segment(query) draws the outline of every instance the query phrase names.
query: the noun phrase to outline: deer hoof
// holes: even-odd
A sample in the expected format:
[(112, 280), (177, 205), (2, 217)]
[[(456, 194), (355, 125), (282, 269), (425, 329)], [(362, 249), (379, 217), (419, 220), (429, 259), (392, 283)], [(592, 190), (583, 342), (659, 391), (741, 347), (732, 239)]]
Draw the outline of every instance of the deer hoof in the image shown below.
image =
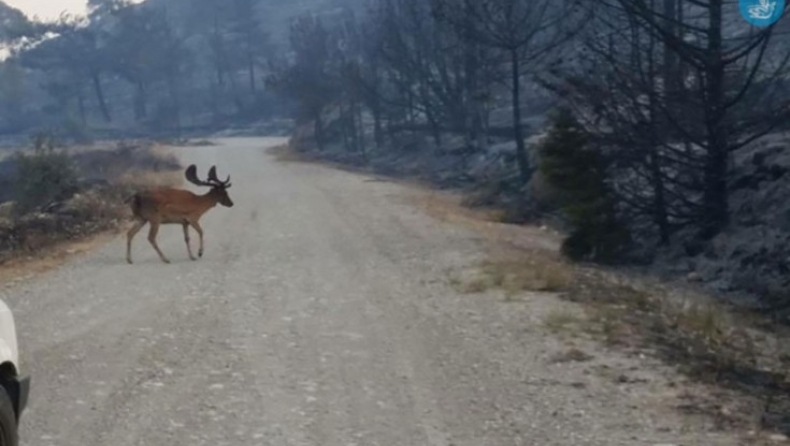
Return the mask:
[(133, 264), (133, 263), (132, 259), (128, 258), (126, 259), (128, 264)]

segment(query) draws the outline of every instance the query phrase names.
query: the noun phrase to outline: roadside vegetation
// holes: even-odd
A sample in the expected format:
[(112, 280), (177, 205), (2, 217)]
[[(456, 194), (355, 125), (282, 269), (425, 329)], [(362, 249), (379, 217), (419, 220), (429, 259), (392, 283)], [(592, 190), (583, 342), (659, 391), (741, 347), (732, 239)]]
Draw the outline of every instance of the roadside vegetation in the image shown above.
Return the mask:
[[(790, 432), (790, 328), (732, 305), (727, 305), (706, 294), (686, 287), (663, 284), (645, 277), (635, 277), (623, 271), (573, 263), (557, 251), (514, 246), (507, 236), (498, 240), (489, 236), (491, 251), (489, 260), (465, 270), (452, 272), (448, 279), (450, 285), (463, 294), (496, 296), (507, 304), (531, 305), (542, 299), (560, 298), (568, 303), (547, 314), (543, 321), (545, 329), (564, 340), (571, 346), (565, 354), (554, 359), (558, 362), (583, 362), (589, 359), (588, 354), (573, 345), (579, 340), (596, 340), (613, 349), (630, 356), (646, 355), (656, 357), (669, 364), (696, 383), (711, 386), (711, 394), (691, 397), (685, 409), (712, 416), (720, 429), (744, 432)], [(734, 403), (739, 410), (725, 409)], [(785, 438), (776, 433), (775, 438)]]
[(0, 200), (0, 263), (22, 257), (35, 257), (59, 242), (80, 240), (104, 231), (115, 229), (126, 222), (129, 212), (124, 201), (136, 188), (165, 184), (179, 184), (181, 175), (180, 166), (175, 160), (155, 151), (153, 144), (141, 141), (78, 147), (59, 147), (56, 141), (48, 135), (42, 134), (34, 138), (30, 149), (17, 152), (0, 161), (0, 169), (4, 174), (2, 188), (4, 193)]
[(500, 209), (499, 219), (512, 223), (549, 224), (568, 235), (562, 251), (574, 261), (639, 266), (665, 278), (698, 280), (712, 291), (751, 305), (753, 300), (768, 314), (781, 317), (789, 307), (790, 233), (786, 228), (789, 161), (784, 130), (790, 115), (790, 94), (785, 87), (790, 70), (785, 20), (768, 29), (751, 29), (733, 5), (720, 2), (595, 0), (591, 2), (431, 0), (375, 0), (365, 13), (350, 14), (340, 23), (305, 15), (293, 23), (290, 34), (292, 58), (272, 73), (268, 83), (295, 107), (294, 150), (306, 156), (386, 174), (414, 178), (467, 193), (469, 206)]

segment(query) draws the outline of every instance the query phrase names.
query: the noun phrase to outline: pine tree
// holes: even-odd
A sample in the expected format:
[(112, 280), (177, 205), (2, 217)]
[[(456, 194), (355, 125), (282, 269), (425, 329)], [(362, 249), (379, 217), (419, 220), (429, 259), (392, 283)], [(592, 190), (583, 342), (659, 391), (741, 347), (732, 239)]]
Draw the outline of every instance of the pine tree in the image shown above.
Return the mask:
[(563, 253), (574, 260), (591, 260), (609, 263), (617, 262), (629, 240), (627, 229), (618, 222), (612, 194), (606, 183), (606, 163), (601, 151), (596, 148), (585, 131), (570, 111), (562, 108), (553, 118), (552, 128), (541, 146), (541, 170), (549, 183), (562, 192), (561, 210), (572, 228), (570, 236), (564, 241), (562, 248)]

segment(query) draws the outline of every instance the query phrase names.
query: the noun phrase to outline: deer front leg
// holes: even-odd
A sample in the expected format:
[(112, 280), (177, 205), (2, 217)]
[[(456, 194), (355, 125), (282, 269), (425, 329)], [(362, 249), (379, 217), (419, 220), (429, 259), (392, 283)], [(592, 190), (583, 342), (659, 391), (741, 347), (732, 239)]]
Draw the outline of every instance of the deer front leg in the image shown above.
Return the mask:
[(160, 222), (150, 221), (150, 228), (148, 238), (149, 241), (158, 254), (161, 260), (165, 263), (171, 263), (164, 255), (158, 246), (156, 239), (160, 225)]
[(199, 236), (199, 248), (198, 257), (202, 258), (204, 251), (204, 240), (203, 231), (198, 221), (190, 221), (191, 226), (195, 229)]
[(136, 235), (143, 227), (147, 223), (144, 220), (136, 219), (134, 224), (127, 233), (127, 250), (126, 259), (129, 264), (133, 264), (131, 252), (132, 242), (133, 239)]
[(184, 237), (189, 257), (192, 261), (198, 260), (197, 259), (194, 255), (193, 255), (190, 244), (190, 239), (188, 230), (189, 226), (189, 222), (185, 222), (184, 221), (183, 226)]

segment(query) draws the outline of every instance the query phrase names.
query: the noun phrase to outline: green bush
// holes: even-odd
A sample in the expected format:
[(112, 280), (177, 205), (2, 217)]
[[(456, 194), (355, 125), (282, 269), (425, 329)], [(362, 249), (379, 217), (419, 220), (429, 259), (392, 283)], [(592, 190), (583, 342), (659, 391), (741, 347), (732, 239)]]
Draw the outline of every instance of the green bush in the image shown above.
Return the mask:
[(16, 171), (13, 180), (13, 187), (16, 204), (15, 209), (18, 214), (23, 214), (42, 207), (48, 204), (70, 198), (77, 191), (77, 173), (68, 156), (55, 150), (51, 138), (39, 135), (35, 137), (33, 154), (18, 153), (15, 160)]
[(572, 228), (570, 236), (563, 243), (562, 250), (565, 255), (575, 260), (591, 260), (609, 263), (616, 262), (630, 240), (628, 231), (617, 219), (613, 197), (606, 183), (606, 166), (601, 152), (591, 143), (587, 134), (571, 112), (562, 108), (552, 119), (552, 126), (540, 149), (541, 160), (540, 169), (549, 184), (562, 192), (562, 201), (559, 206)]

